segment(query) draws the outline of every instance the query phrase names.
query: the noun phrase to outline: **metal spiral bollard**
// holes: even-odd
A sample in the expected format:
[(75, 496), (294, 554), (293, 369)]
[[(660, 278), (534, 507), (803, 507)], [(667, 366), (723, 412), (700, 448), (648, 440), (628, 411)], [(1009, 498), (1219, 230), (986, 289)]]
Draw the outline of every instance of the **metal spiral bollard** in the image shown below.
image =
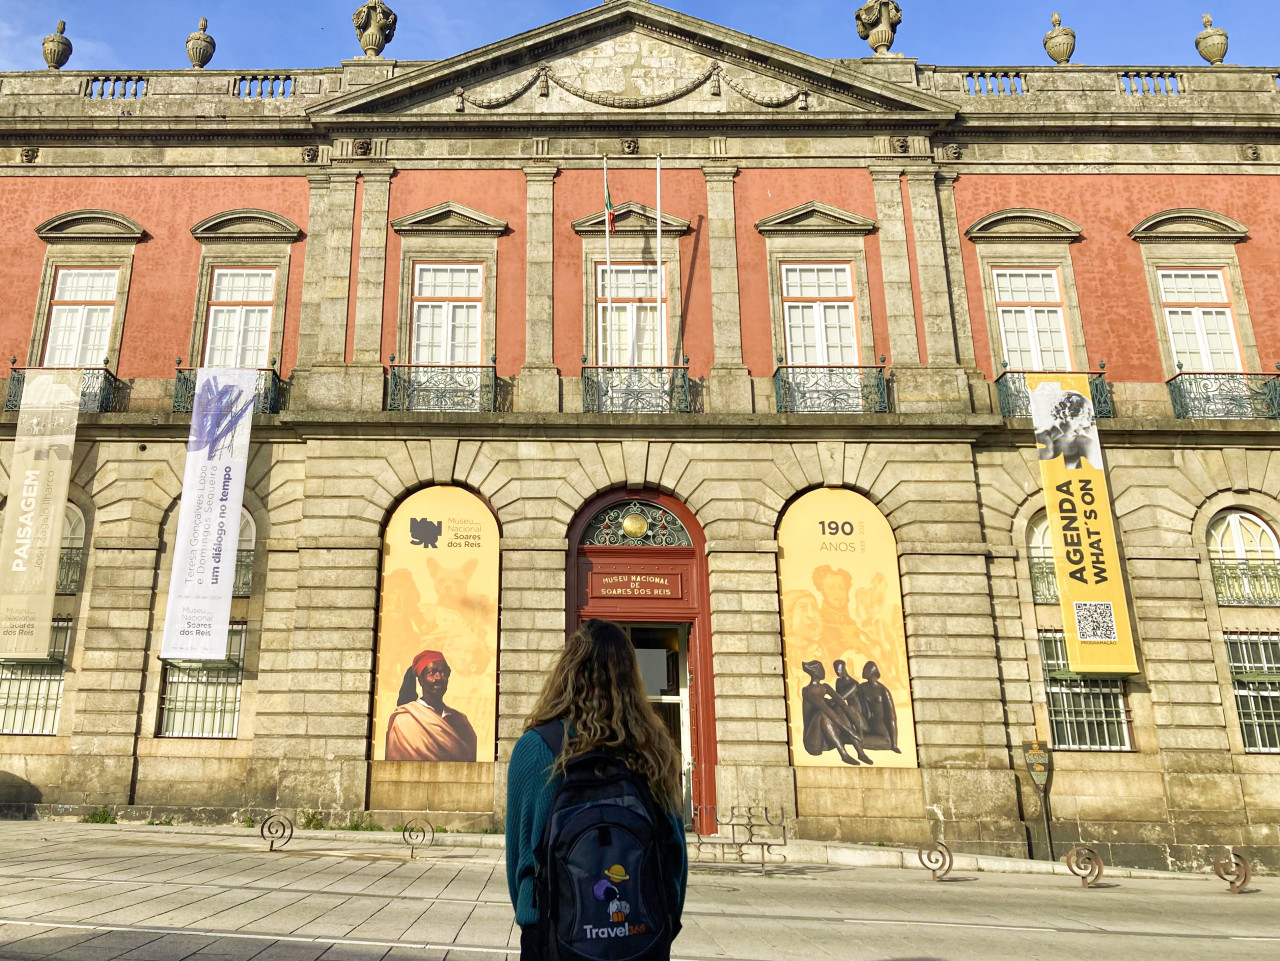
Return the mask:
[(1218, 877), (1229, 884), (1230, 893), (1239, 894), (1244, 891), (1252, 878), (1252, 866), (1248, 859), (1241, 855), (1233, 852), (1228, 853), (1213, 860), (1213, 870)]
[(282, 849), (293, 838), (294, 828), (292, 820), (284, 814), (276, 813), (268, 817), (262, 824), (260, 828), (260, 836), (269, 843), (269, 851), (274, 852), (278, 843)]
[(416, 847), (420, 845), (430, 849), (435, 840), (435, 829), (429, 820), (412, 819), (406, 823), (402, 831), (402, 839), (404, 843), (410, 846), (410, 859), (416, 858)]
[(933, 882), (939, 881), (948, 876), (954, 865), (954, 859), (952, 853), (947, 845), (941, 841), (937, 841), (928, 846), (921, 847), (917, 853), (922, 866), (931, 872)]
[(1093, 848), (1083, 845), (1078, 845), (1071, 848), (1065, 857), (1065, 863), (1071, 873), (1080, 878), (1084, 889), (1088, 889), (1101, 879), (1104, 869), (1104, 862), (1100, 854)]

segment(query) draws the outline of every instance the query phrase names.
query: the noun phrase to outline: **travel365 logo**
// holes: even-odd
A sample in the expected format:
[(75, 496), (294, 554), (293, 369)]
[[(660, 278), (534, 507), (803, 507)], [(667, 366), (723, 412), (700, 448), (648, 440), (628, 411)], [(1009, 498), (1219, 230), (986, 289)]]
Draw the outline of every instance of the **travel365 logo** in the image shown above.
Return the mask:
[(625, 937), (645, 933), (648, 928), (643, 923), (631, 925), (627, 924), (627, 918), (631, 910), (631, 905), (622, 896), (619, 885), (631, 879), (622, 866), (616, 863), (604, 871), (604, 877), (597, 881), (593, 887), (593, 895), (596, 900), (607, 905), (609, 925), (600, 927), (584, 925), (584, 931), (587, 939)]

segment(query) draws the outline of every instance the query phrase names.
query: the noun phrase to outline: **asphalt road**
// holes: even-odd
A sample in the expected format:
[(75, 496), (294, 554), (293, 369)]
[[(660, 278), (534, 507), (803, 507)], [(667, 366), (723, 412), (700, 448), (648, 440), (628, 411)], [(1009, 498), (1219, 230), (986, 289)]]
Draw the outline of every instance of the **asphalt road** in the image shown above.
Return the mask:
[[(282, 852), (269, 853), (251, 830), (242, 835), (190, 834), (102, 825), (0, 821), (0, 959), (88, 961), (373, 961), (377, 959), (515, 961), (517, 940), (500, 851), (446, 847), (447, 835), (415, 859), (391, 839), (297, 838)], [(789, 865), (758, 871), (695, 865), (675, 959), (749, 961), (1028, 961), (1032, 959), (1280, 959), (1280, 878), (1258, 878), (1251, 893), (1232, 897), (1217, 879), (1104, 880), (1104, 886), (1085, 891), (1073, 877), (961, 872), (937, 884), (923, 871)]]

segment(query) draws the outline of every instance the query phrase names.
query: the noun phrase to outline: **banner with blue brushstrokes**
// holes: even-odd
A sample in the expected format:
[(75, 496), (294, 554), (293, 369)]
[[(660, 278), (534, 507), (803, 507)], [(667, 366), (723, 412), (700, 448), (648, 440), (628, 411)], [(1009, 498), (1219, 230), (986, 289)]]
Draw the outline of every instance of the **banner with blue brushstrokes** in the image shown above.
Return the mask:
[(223, 660), (226, 656), (236, 559), (252, 417), (259, 373), (256, 369), (202, 368), (198, 371), (161, 651), (162, 660)]

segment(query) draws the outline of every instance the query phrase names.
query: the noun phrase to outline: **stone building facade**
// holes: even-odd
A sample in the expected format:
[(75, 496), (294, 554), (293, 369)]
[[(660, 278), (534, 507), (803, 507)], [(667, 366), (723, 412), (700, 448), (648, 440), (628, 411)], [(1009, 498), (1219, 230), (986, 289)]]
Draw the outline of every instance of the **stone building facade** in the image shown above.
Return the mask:
[[(229, 818), (276, 808), (370, 813), (389, 824), (420, 810), (453, 827), (497, 827), (504, 817), (504, 760), (580, 606), (566, 590), (584, 518), (622, 497), (668, 506), (702, 545), (706, 625), (687, 652), (706, 666), (697, 762), (704, 804), (769, 806), (805, 837), (899, 844), (941, 837), (960, 850), (1044, 855), (1040, 800), (1022, 765), (1021, 742), (1040, 738), (1056, 747), (1051, 806), (1054, 843), (1094, 842), (1112, 861), (1145, 865), (1199, 864), (1228, 846), (1280, 867), (1280, 433), (1280, 287), (1272, 269), (1280, 250), (1280, 71), (1239, 67), (933, 67), (896, 54), (824, 61), (637, 0), (618, 0), (504, 41), (439, 62), (361, 57), (325, 70), (0, 73), (1, 355), (15, 358), (9, 386), (29, 367), (98, 365), (110, 399), (81, 414), (70, 503), (84, 524), (58, 608), (62, 647), (43, 668), (2, 665), (1, 733), (0, 800), (47, 813), (109, 804), (130, 815)], [(919, 767), (794, 766), (788, 738), (776, 540), (780, 515), (805, 491), (852, 488), (879, 507), (896, 540)], [(438, 483), (466, 487), (489, 503), (502, 531), (496, 764), (373, 762), (370, 723), (384, 525), (406, 495)], [(271, 271), (258, 338), (265, 410), (253, 419), (236, 655), (212, 679), (158, 658), (190, 414), (174, 412), (189, 370), (210, 357), (217, 271)], [(1092, 371), (1141, 669), (1128, 678), (1072, 678), (1054, 644), (1062, 623), (1040, 539), (1044, 498), (1020, 371)], [(596, 322), (605, 239), (601, 157), (608, 153), (615, 210), (614, 263), (656, 264), (655, 157), (662, 156), (665, 311), (648, 379), (626, 381)], [(419, 392), (428, 358), (415, 326), (419, 263), (473, 266), (477, 379)], [(105, 331), (78, 333), (67, 359), (50, 353), (69, 295), (59, 277), (114, 270)], [(787, 265), (839, 266), (844, 319), (805, 342)], [(235, 686), (232, 716), (173, 728), (164, 703), (178, 684)], [(16, 413), (0, 414), (0, 490), (7, 490)]]

